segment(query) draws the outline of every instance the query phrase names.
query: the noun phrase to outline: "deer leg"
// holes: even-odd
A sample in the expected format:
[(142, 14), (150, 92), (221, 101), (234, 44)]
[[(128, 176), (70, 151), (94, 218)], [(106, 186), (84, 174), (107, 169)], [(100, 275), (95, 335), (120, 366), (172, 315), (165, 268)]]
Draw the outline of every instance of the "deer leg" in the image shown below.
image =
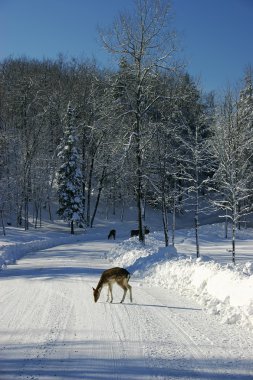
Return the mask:
[(108, 285), (107, 298), (106, 302), (109, 302), (109, 287)]
[(112, 303), (113, 299), (112, 288), (112, 284), (110, 283), (108, 283), (108, 302), (109, 300), (109, 292), (111, 296), (111, 300), (110, 303)]
[(127, 291), (127, 288), (126, 287), (122, 285), (123, 286), (121, 286), (124, 291), (124, 293), (121, 301), (119, 302), (122, 303), (124, 302)]
[(124, 284), (120, 284), (120, 285), (124, 291), (123, 297), (121, 301), (121, 303), (124, 302), (127, 291), (128, 290), (129, 290), (130, 298), (130, 302), (132, 302), (132, 286), (128, 284), (128, 282), (127, 280)]
[(126, 281), (122, 281), (122, 280), (118, 282), (117, 282), (120, 287), (124, 290), (124, 293), (121, 301), (119, 302), (122, 303), (123, 303), (125, 299), (126, 294), (128, 289), (128, 285)]
[(127, 285), (130, 295), (130, 302), (132, 302), (132, 286), (130, 286), (129, 284)]

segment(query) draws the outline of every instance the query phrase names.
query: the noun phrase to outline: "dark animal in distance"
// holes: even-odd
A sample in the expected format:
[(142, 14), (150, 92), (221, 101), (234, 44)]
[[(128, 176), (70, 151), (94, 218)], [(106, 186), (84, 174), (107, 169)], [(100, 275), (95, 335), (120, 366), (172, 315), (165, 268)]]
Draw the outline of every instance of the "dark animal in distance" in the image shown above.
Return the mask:
[(103, 272), (96, 288), (93, 288), (93, 294), (95, 303), (97, 302), (100, 296), (102, 288), (106, 285), (108, 286), (108, 290), (107, 301), (109, 301), (109, 295), (111, 295), (111, 299), (110, 301), (112, 304), (113, 298), (112, 291), (112, 287), (114, 283), (117, 283), (124, 291), (123, 297), (120, 303), (124, 302), (127, 291), (128, 290), (129, 290), (130, 296), (130, 300), (132, 303), (132, 288), (128, 283), (128, 282), (130, 278), (130, 274), (126, 269), (118, 267), (114, 267)]
[(139, 234), (139, 230), (131, 230), (131, 234), (130, 232), (131, 237), (138, 236)]
[[(131, 230), (130, 235), (131, 237), (138, 236), (139, 236), (139, 231), (138, 229), (136, 230)], [(145, 236), (147, 233), (148, 235), (150, 231), (145, 225), (144, 230)]]
[(113, 229), (109, 232), (108, 236), (108, 240), (109, 239), (113, 238), (115, 241), (116, 235), (116, 231), (117, 230)]

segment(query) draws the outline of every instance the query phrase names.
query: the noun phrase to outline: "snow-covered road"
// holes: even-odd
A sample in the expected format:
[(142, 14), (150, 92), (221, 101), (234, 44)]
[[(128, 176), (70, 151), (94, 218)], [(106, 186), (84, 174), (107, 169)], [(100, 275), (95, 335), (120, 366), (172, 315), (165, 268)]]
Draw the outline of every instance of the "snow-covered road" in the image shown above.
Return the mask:
[(103, 291), (97, 305), (93, 301), (91, 288), (97, 284), (102, 271), (110, 266), (104, 255), (115, 243), (114, 242), (97, 241), (60, 246), (29, 254), (0, 273), (0, 380), (35, 379), (111, 379), (127, 380), (150, 379), (215, 379), (240, 380), (253, 379), (253, 334), (234, 325), (222, 325), (216, 317), (204, 313), (198, 304), (177, 294), (158, 287), (146, 287), (140, 280), (132, 278), (130, 282), (133, 287), (133, 304), (129, 303), (128, 294), (124, 304), (117, 303), (121, 298), (122, 292), (121, 288), (114, 288), (114, 304), (105, 303), (107, 291)]

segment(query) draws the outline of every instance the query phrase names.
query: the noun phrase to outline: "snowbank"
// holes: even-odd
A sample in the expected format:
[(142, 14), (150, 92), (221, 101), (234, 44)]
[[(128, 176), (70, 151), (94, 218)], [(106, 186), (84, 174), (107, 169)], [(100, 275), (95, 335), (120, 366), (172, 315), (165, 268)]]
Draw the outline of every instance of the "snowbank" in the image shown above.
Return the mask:
[[(55, 237), (41, 236), (42, 237), (34, 236), (34, 240), (31, 240), (23, 242), (11, 242), (7, 243), (3, 242), (0, 242), (0, 269), (3, 269), (6, 265), (10, 264), (14, 264), (15, 262), (26, 254), (32, 252), (49, 248), (63, 244), (68, 244), (81, 241), (84, 239), (84, 235), (73, 235), (63, 236), (60, 234), (56, 234)], [(28, 237), (32, 237), (28, 233)]]
[[(137, 238), (132, 238), (121, 243), (109, 253), (108, 257), (113, 264), (125, 267), (136, 277), (142, 278), (146, 283), (153, 284), (176, 290), (183, 294), (193, 297), (199, 302), (208, 313), (219, 315), (224, 323), (239, 324), (246, 326), (253, 330), (253, 263), (245, 262), (234, 266), (230, 264), (222, 265), (205, 256), (198, 259), (194, 259), (188, 255), (178, 253), (176, 249), (172, 247), (164, 248), (163, 238), (161, 233), (152, 233), (146, 239), (146, 246), (144, 247), (139, 243)], [(181, 246), (179, 251), (183, 252)]]

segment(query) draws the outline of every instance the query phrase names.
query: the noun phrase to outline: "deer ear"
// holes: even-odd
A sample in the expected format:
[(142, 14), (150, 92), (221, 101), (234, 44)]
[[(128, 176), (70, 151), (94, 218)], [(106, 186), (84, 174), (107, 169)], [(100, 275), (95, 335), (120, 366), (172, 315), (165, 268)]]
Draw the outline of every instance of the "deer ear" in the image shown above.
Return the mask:
[(94, 289), (96, 288), (92, 287), (93, 290), (96, 290)]

